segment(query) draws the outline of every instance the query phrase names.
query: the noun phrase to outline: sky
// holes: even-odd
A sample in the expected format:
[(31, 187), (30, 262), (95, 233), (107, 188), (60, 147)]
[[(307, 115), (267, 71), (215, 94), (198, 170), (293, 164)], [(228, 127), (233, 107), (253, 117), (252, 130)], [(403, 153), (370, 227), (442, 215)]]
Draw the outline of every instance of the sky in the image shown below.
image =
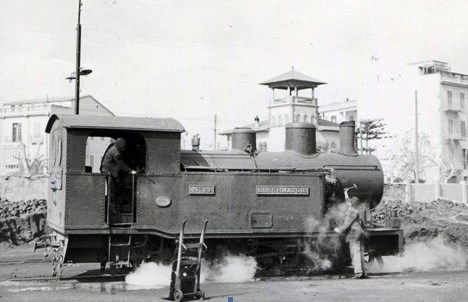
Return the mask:
[[(93, 73), (81, 79), (81, 95), (91, 95), (118, 115), (161, 117), (175, 117), (185, 126), (187, 139), (197, 132), (202, 135), (202, 146), (208, 147), (213, 142), (214, 118), (216, 113), (218, 131), (252, 122), (257, 114), (262, 120), (267, 118), (267, 106), (272, 94), (267, 87), (258, 84), (290, 70), (292, 66), (298, 71), (328, 83), (315, 89), (319, 104), (356, 98), (361, 88), (375, 76), (375, 69), (381, 74), (390, 73), (411, 62), (434, 59), (450, 62), (453, 71), (468, 73), (468, 1), (454, 0), (373, 1), (369, 0), (286, 1), (264, 0), (249, 1), (193, 0), (162, 1), (158, 0), (82, 0), (82, 36), (81, 67), (92, 69)], [(28, 99), (74, 96), (74, 84), (64, 80), (75, 68), (76, 31), (78, 0), (0, 0), (0, 103)]]

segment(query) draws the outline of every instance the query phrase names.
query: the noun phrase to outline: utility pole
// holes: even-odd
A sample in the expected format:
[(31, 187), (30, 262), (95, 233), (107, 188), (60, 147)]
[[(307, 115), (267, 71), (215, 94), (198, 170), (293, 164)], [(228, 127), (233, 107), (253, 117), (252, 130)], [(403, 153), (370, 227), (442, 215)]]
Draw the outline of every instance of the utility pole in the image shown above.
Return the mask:
[(216, 144), (217, 142), (216, 135), (217, 137), (217, 114), (215, 114), (214, 117), (214, 143), (213, 148), (214, 146), (213, 150), (217, 150)]
[(81, 0), (78, 0), (79, 4), (78, 9), (78, 15), (77, 32), (77, 36), (76, 57), (76, 63), (75, 96), (75, 114), (77, 115), (79, 114), (80, 82), (80, 73), (81, 69), (80, 65), (81, 65), (80, 61), (81, 41), (81, 25), (80, 21), (81, 9), (82, 4)]
[(415, 179), (416, 177), (415, 183), (419, 183), (419, 148), (418, 129), (418, 97), (417, 90), (415, 90), (415, 165), (416, 163), (415, 172)]

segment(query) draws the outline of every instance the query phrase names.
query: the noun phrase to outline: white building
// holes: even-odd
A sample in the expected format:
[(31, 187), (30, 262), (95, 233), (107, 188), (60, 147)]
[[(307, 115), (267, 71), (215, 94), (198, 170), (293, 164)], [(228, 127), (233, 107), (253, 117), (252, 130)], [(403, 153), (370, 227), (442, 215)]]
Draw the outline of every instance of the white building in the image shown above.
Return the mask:
[[(272, 96), (268, 106), (268, 119), (263, 121), (256, 118), (254, 123), (250, 125), (245, 125), (241, 127), (249, 127), (256, 131), (257, 137), (257, 149), (261, 151), (267, 151), (277, 152), (285, 150), (285, 128), (286, 124), (291, 122), (300, 123), (312, 123), (316, 125), (317, 129), (316, 135), (318, 148), (322, 150), (333, 150), (339, 147), (339, 129), (338, 124), (322, 119), (319, 115), (317, 98), (314, 97), (315, 88), (326, 83), (303, 74), (293, 69), (272, 79), (261, 84), (269, 87), (272, 91)], [(230, 150), (230, 137), (233, 130), (230, 130), (219, 133), (227, 136), (228, 148)]]
[(358, 119), (357, 100), (352, 100), (347, 99), (341, 102), (339, 101), (335, 101), (328, 104), (319, 106), (318, 110), (321, 118), (338, 124), (345, 121), (357, 121)]
[[(4, 103), (0, 105), (0, 175), (7, 175), (16, 173), (27, 166), (34, 166), (42, 171), (46, 166), (45, 161), (48, 157), (48, 138), (44, 130), (50, 115), (57, 113), (74, 114), (74, 98), (52, 98), (50, 99), (43, 99), (27, 100)], [(114, 115), (112, 112), (91, 96), (84, 96), (80, 98), (80, 114), (101, 116), (106, 115)], [(38, 162), (35, 164), (31, 163), (34, 159)]]
[[(467, 111), (465, 99), (468, 94), (468, 75), (452, 72), (449, 63), (431, 60), (410, 64), (397, 75), (383, 79), (379, 76), (377, 81), (363, 89), (358, 99), (359, 115), (361, 119), (383, 118), (387, 125), (386, 129), (392, 137), (378, 142), (376, 154), (381, 160), (384, 166), (385, 174), (389, 180), (396, 178), (414, 180), (418, 173), (419, 178), (428, 181), (443, 181), (456, 182), (467, 179), (467, 152), (466, 129)], [(416, 115), (418, 119), (418, 157), (419, 169), (416, 169), (416, 154), (415, 141)]]

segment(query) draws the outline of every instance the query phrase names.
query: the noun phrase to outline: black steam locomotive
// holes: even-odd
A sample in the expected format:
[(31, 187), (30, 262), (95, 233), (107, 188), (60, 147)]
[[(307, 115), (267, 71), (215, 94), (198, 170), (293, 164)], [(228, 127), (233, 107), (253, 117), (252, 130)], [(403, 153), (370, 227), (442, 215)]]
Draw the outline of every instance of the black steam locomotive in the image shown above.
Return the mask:
[[(356, 185), (358, 189), (349, 191), (350, 196), (356, 196), (373, 207), (379, 203), (383, 192), (383, 174), (379, 161), (372, 155), (358, 155), (354, 150), (354, 121), (340, 124), (340, 151), (336, 153), (316, 153), (315, 127), (311, 124), (289, 124), (286, 128), (286, 152), (256, 152), (255, 132), (250, 129), (236, 129), (232, 136), (232, 151), (197, 151), (180, 149), (183, 126), (173, 119), (52, 115), (45, 130), (50, 134), (50, 176), (47, 220), (53, 232), (50, 237), (54, 251), (54, 274), (60, 272), (64, 262), (100, 262), (102, 270), (107, 263), (133, 265), (145, 259), (168, 262), (172, 259), (176, 239), (183, 221), (187, 221), (186, 236), (196, 238), (205, 220), (209, 221), (205, 237), (211, 256), (228, 251), (255, 256), (261, 269), (314, 266), (301, 255), (312, 249), (327, 258), (326, 248), (321, 250), (319, 242), (336, 237), (332, 231), (310, 227), (310, 221), (321, 223), (333, 203), (342, 201), (342, 188)], [(122, 206), (119, 212), (111, 212), (110, 176), (85, 166), (91, 138), (115, 138), (123, 137), (128, 144), (123, 160), (133, 169), (142, 171), (128, 177), (124, 184)], [(402, 230), (395, 228), (370, 228), (367, 245), (374, 255), (398, 254), (402, 248)]]

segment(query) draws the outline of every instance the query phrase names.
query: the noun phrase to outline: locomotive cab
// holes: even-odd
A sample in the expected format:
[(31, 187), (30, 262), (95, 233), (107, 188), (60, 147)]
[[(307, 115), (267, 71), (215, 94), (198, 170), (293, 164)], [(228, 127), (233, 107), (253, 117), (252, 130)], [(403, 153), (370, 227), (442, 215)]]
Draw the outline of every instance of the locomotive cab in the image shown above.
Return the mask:
[[(50, 170), (48, 220), (50, 225), (62, 231), (78, 229), (87, 229), (104, 228), (113, 223), (120, 223), (129, 225), (136, 222), (135, 209), (136, 205), (135, 198), (137, 190), (138, 178), (150, 175), (165, 173), (176, 174), (180, 172), (179, 166), (180, 158), (180, 133), (185, 130), (178, 122), (172, 119), (164, 119), (115, 117), (63, 116), (52, 115), (45, 131), (50, 134)], [(132, 169), (142, 173), (135, 175), (127, 175), (123, 177), (119, 194), (122, 199), (121, 215), (115, 216), (110, 213), (110, 206), (115, 201), (111, 199), (111, 176), (101, 172), (100, 167), (103, 156), (117, 138), (123, 138), (126, 142), (126, 147), (121, 159)]]

